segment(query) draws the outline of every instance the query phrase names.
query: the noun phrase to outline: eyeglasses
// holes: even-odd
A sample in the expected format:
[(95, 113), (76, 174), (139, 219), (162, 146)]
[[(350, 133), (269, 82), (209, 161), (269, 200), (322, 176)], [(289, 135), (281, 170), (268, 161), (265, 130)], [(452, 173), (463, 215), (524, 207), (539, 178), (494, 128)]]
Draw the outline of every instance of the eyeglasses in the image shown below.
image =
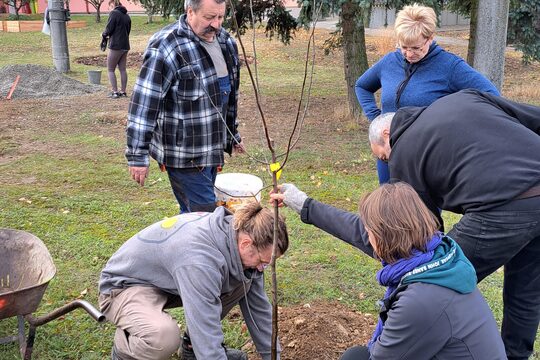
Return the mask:
[(431, 38), (427, 38), (426, 40), (420, 47), (416, 46), (415, 47), (399, 46), (402, 52), (411, 52), (416, 54), (421, 53), (423, 49), (427, 43), (430, 39)]
[(259, 258), (259, 263), (262, 265), (263, 269), (267, 267), (271, 262), (271, 258), (270, 260), (263, 260), (263, 259), (259, 250), (259, 249), (256, 248)]

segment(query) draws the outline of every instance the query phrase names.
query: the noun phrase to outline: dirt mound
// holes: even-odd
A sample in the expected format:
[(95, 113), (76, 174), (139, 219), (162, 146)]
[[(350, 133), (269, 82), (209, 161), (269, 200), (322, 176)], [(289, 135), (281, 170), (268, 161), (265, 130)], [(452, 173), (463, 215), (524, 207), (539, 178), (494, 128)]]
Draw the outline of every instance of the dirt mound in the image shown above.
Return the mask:
[[(81, 64), (92, 66), (105, 67), (107, 66), (107, 55), (94, 55), (96, 56), (79, 57), (75, 59), (75, 62)], [(139, 69), (141, 68), (144, 54), (141, 52), (128, 52), (127, 58), (127, 62), (126, 66), (129, 68)], [(251, 64), (254, 62), (254, 58), (251, 55), (246, 57), (248, 63)], [(246, 64), (243, 56), (240, 57), (240, 63), (242, 66)]]
[(57, 98), (74, 95), (82, 95), (104, 90), (101, 86), (95, 85), (89, 85), (70, 78), (54, 70), (54, 69), (39, 65), (22, 64), (20, 65), (10, 65), (0, 68), (0, 96), (6, 97), (17, 76), (20, 75), (20, 79), (14, 92), (11, 98)]
[[(107, 55), (103, 54), (105, 55), (101, 55), (82, 57), (75, 58), (75, 62), (81, 64), (93, 66), (106, 67), (107, 65)], [(143, 58), (143, 52), (128, 52), (127, 58), (127, 62), (126, 66), (129, 68), (135, 68), (137, 69), (141, 67)]]
[[(282, 348), (281, 360), (323, 360), (338, 359), (347, 348), (357, 345), (365, 345), (370, 339), (375, 327), (377, 319), (375, 316), (354, 311), (342, 304), (337, 303), (320, 303), (300, 305), (279, 308), (279, 337)], [(249, 359), (260, 360), (259, 356), (254, 354), (254, 345), (250, 342), (243, 348), (250, 353)]]

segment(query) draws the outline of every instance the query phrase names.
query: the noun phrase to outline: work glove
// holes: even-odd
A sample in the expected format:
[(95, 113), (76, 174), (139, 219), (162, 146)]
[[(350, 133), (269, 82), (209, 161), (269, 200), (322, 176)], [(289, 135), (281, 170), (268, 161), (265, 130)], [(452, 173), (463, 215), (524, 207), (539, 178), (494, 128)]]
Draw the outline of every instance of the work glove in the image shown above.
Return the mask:
[(300, 214), (302, 209), (305, 202), (308, 197), (305, 193), (300, 190), (293, 184), (288, 184), (286, 183), (281, 185), (281, 192), (284, 196), (283, 203), (287, 206), (295, 211)]
[(102, 40), (100, 46), (101, 51), (106, 51), (107, 46), (108, 38), (104, 36), (102, 36)]

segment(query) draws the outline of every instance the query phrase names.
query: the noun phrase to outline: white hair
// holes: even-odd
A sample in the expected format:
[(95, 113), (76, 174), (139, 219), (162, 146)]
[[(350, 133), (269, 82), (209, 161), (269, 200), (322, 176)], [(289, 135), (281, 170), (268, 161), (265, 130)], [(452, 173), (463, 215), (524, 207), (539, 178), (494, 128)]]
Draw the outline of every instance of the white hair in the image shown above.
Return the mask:
[(382, 114), (378, 116), (370, 123), (369, 130), (369, 140), (371, 144), (377, 144), (382, 145), (384, 142), (382, 135), (384, 129), (390, 130), (393, 118), (395, 114), (393, 111), (388, 113)]

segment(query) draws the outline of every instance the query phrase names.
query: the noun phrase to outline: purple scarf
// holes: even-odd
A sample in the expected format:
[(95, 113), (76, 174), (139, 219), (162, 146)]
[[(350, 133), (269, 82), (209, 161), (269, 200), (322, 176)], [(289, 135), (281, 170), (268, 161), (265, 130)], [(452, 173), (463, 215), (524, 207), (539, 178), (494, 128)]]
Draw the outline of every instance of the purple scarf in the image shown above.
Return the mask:
[[(437, 232), (426, 245), (428, 251), (424, 252), (414, 249), (410, 258), (403, 258), (391, 264), (388, 264), (384, 261), (382, 261), (383, 268), (377, 272), (377, 279), (380, 285), (387, 286), (387, 289), (383, 299), (387, 299), (396, 289), (400, 282), (403, 275), (417, 267), (433, 259), (434, 251), (441, 242), (442, 240), (442, 233)], [(384, 326), (380, 317), (371, 340), (369, 341), (368, 346), (370, 352), (373, 345), (381, 334)]]

